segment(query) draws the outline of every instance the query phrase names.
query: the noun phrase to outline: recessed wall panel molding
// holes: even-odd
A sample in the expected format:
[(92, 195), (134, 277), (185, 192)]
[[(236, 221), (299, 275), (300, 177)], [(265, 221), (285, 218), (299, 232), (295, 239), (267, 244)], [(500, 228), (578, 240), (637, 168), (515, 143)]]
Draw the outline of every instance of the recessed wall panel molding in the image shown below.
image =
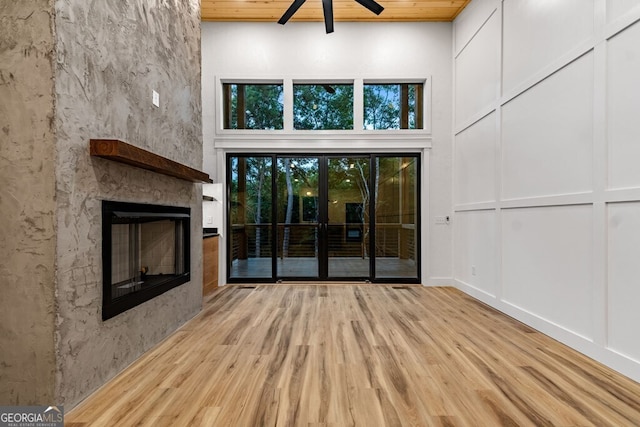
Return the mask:
[(640, 168), (637, 163), (640, 158), (640, 126), (638, 126), (638, 112), (640, 112), (640, 86), (638, 82), (640, 70), (640, 21), (617, 35), (608, 41), (607, 54), (607, 109), (609, 156), (609, 188), (623, 188), (640, 187)]
[(544, 69), (593, 35), (594, 29), (594, 0), (566, 0), (562, 1), (538, 0), (504, 0), (503, 5), (503, 94), (508, 92), (533, 75)]
[(499, 58), (500, 40), (500, 16), (495, 12), (456, 59), (455, 83), (456, 87), (455, 100), (455, 119), (458, 126), (470, 119), (492, 104), (498, 97), (499, 76), (500, 68)]
[(592, 263), (593, 246), (592, 235), (593, 225), (591, 205), (512, 209), (502, 210), (502, 258), (503, 300), (562, 328), (589, 339), (592, 334), (592, 292), (593, 284)]
[(484, 202), (496, 200), (495, 188), (497, 136), (496, 121), (496, 114), (492, 113), (455, 136), (454, 188), (456, 205)]
[(608, 310), (609, 315), (608, 330), (608, 347), (617, 352), (640, 361), (640, 341), (637, 327), (640, 323), (640, 311), (637, 306), (640, 299), (640, 287), (638, 283), (640, 272), (638, 261), (638, 247), (640, 247), (640, 202), (609, 204), (608, 209)]
[(607, 0), (607, 22), (610, 23), (632, 11), (640, 11), (640, 2), (637, 0)]
[(455, 45), (455, 54), (457, 55), (473, 37), (491, 15), (499, 8), (501, 0), (474, 0), (468, 4), (462, 12), (456, 17), (454, 29)]
[(497, 255), (496, 244), (496, 210), (491, 210), (478, 211), (457, 212), (454, 219), (456, 224), (455, 233), (455, 254), (454, 258), (455, 268), (455, 279), (484, 292), (494, 297), (498, 290), (499, 283), (496, 276)]
[(588, 53), (504, 105), (502, 111), (502, 149), (503, 197), (507, 199), (559, 195), (586, 192), (592, 190), (593, 156), (593, 106), (594, 100), (593, 77), (593, 53)]

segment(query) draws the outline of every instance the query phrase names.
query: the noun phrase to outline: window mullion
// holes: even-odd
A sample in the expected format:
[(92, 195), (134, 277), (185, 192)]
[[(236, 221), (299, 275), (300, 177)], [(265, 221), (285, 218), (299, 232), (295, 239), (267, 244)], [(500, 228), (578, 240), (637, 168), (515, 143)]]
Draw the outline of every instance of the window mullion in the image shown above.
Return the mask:
[(400, 129), (409, 129), (409, 85), (405, 83), (400, 85), (401, 89), (400, 110)]
[(284, 122), (284, 131), (293, 131), (294, 127), (293, 106), (294, 102), (293, 89), (293, 80), (289, 78), (283, 80), (283, 84)]
[(415, 85), (415, 105), (416, 125), (416, 129), (424, 129), (424, 124), (423, 120), (424, 112), (423, 106), (424, 102), (424, 91), (423, 86)]
[(231, 129), (233, 120), (232, 113), (232, 91), (230, 85), (222, 85), (223, 91), (223, 100), (224, 104), (223, 113), (223, 128), (227, 129)]
[(238, 84), (237, 87), (237, 129), (246, 129), (246, 115), (245, 92), (245, 84)]
[(354, 114), (353, 121), (353, 130), (360, 130), (364, 129), (364, 83), (363, 79), (354, 79), (353, 108), (354, 109), (353, 114)]

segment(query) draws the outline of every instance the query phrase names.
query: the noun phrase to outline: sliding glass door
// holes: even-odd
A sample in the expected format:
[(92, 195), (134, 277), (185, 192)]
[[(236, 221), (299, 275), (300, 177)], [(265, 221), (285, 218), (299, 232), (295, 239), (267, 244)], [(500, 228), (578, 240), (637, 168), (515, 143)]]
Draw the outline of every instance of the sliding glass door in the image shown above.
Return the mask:
[(228, 238), (227, 256), (230, 261), (230, 278), (239, 278), (253, 280), (271, 281), (274, 276), (275, 269), (273, 259), (274, 252), (273, 203), (273, 158), (269, 156), (233, 156), (228, 158), (228, 179), (229, 195), (227, 212), (228, 226), (227, 234)]
[(418, 175), (418, 159), (414, 157), (376, 157), (376, 165), (375, 222), (375, 277), (381, 279), (414, 278), (418, 273), (419, 228), (418, 217), (419, 196)]
[(327, 162), (327, 198), (325, 202), (327, 207), (327, 247), (328, 276), (337, 279), (353, 279), (369, 280), (371, 276), (370, 263), (370, 239), (370, 200), (371, 192), (370, 167), (371, 161), (369, 156), (365, 157), (348, 156), (350, 157), (328, 157)]
[(281, 280), (336, 280), (390, 282), (418, 282), (420, 277), (419, 258), (419, 159), (417, 155), (274, 155), (229, 155), (227, 165), (229, 194), (228, 217), (228, 282), (273, 282)]
[(276, 275), (278, 279), (320, 279), (320, 245), (321, 237), (320, 219), (318, 205), (320, 161), (318, 157), (284, 157), (278, 156), (276, 169), (277, 179), (276, 185), (277, 203), (277, 255), (278, 259)]

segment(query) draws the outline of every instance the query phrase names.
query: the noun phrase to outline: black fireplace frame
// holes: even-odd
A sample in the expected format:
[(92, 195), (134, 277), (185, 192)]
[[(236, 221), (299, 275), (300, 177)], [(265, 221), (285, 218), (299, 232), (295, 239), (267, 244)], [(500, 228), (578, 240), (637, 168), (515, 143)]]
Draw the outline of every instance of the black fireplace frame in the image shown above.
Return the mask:
[[(103, 290), (102, 319), (107, 320), (134, 307), (152, 299), (178, 286), (190, 281), (190, 274), (191, 268), (190, 257), (191, 247), (190, 243), (191, 225), (191, 208), (185, 207), (123, 202), (102, 200), (102, 250)], [(112, 291), (112, 229), (114, 212), (122, 212), (129, 213), (133, 219), (136, 213), (159, 215), (166, 219), (180, 219), (184, 224), (184, 232), (182, 238), (184, 253), (184, 264), (185, 272), (164, 282), (117, 298), (113, 298)]]

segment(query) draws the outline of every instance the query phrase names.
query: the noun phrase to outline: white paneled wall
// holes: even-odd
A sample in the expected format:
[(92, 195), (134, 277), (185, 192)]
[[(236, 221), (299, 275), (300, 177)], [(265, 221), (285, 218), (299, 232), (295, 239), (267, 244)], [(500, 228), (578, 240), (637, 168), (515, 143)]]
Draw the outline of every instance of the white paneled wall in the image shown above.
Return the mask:
[(640, 265), (638, 258), (640, 240), (640, 8), (638, 0), (474, 0), (454, 22), (454, 269), (455, 283), (460, 289), (640, 381)]
[(591, 301), (592, 293), (592, 255), (593, 251), (592, 236), (592, 208), (586, 205), (542, 207), (507, 209), (502, 212), (502, 236), (503, 262), (502, 278), (505, 285), (502, 297), (506, 302), (587, 338), (591, 338), (592, 330), (590, 322), (592, 313)]
[(496, 198), (496, 170), (497, 134), (495, 113), (491, 113), (456, 136), (455, 157), (455, 162), (458, 167), (454, 182), (455, 203), (460, 205), (484, 202), (494, 202)]
[(456, 93), (455, 103), (456, 107), (455, 117), (457, 123), (468, 121), (477, 113), (490, 106), (495, 100), (498, 93), (498, 80), (500, 68), (499, 55), (496, 49), (490, 48), (499, 43), (500, 33), (500, 19), (495, 12), (483, 26), (481, 32), (469, 42), (469, 48), (462, 51), (457, 60), (456, 67), (455, 84), (459, 89)]
[(507, 199), (585, 192), (592, 189), (593, 128), (590, 124), (593, 118), (593, 53), (588, 53), (529, 89), (502, 107), (502, 137), (503, 197)]
[(495, 267), (496, 251), (496, 222), (495, 211), (491, 210), (477, 211), (461, 212), (456, 216), (455, 239), (454, 245), (458, 260), (456, 267), (455, 276), (460, 280), (468, 284), (492, 297), (497, 296), (498, 288), (497, 271)]
[(638, 83), (640, 76), (640, 51), (638, 47), (640, 43), (640, 21), (610, 39), (607, 44), (607, 122), (609, 149), (609, 188), (640, 187), (640, 169), (638, 160), (640, 159), (640, 127), (638, 123), (640, 112), (640, 87)]
[(609, 230), (608, 249), (608, 310), (609, 314), (608, 333), (608, 341), (610, 348), (637, 360), (640, 360), (640, 339), (638, 329), (640, 322), (640, 286), (638, 280), (640, 276), (640, 264), (638, 260), (638, 248), (640, 248), (640, 202), (612, 203), (608, 208), (608, 226)]
[(456, 36), (454, 42), (454, 46), (455, 52), (460, 52), (464, 47), (474, 36), (492, 14), (496, 11), (495, 0), (474, 0), (465, 7), (465, 12), (457, 17)]
[(634, 9), (640, 8), (640, 2), (637, 0), (607, 0), (607, 21), (612, 22), (619, 18), (623, 16)]
[(594, 0), (505, 0), (503, 8), (503, 74), (502, 81), (504, 93), (509, 92), (559, 60), (593, 36), (594, 24)]

